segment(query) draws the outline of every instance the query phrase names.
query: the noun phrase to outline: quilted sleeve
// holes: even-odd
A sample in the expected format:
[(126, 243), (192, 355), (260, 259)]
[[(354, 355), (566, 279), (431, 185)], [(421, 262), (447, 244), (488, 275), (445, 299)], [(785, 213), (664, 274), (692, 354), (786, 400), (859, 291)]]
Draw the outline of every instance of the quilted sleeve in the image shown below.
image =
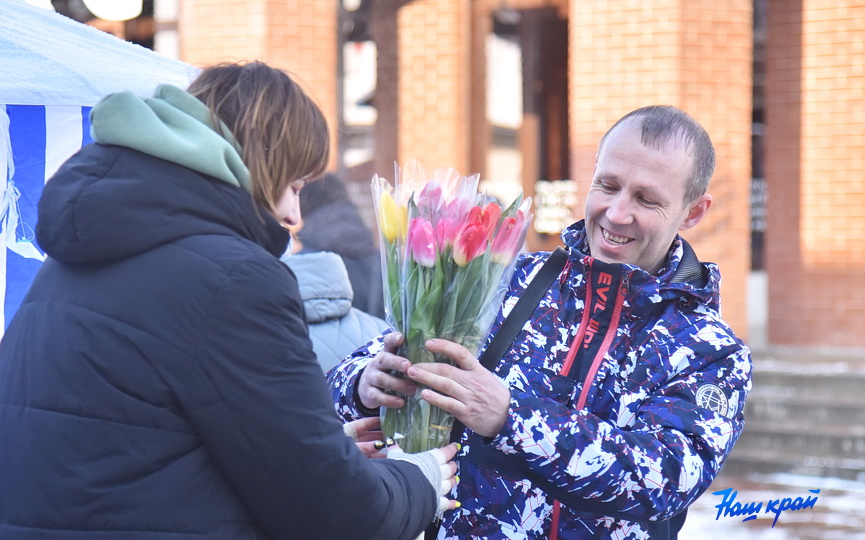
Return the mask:
[(371, 342), (357, 349), (329, 371), (326, 375), (328, 385), (337, 414), (344, 421), (356, 420), (365, 417), (378, 415), (378, 411), (363, 410), (357, 398), (357, 385), (364, 368), (375, 355), (383, 349), (383, 337), (391, 330), (386, 330)]

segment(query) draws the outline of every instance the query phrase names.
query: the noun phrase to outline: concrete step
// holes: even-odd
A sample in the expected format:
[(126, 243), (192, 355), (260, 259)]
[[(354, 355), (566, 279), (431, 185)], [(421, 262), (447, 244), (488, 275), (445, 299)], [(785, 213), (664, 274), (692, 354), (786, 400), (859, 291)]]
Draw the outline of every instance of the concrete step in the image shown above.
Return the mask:
[(753, 386), (751, 395), (758, 397), (797, 399), (804, 402), (811, 400), (824, 401), (835, 400), (865, 404), (865, 374), (856, 372), (830, 371), (821, 371), (819, 367), (810, 367), (806, 370), (794, 363), (785, 367), (775, 366), (771, 370), (761, 366), (759, 362), (755, 360), (752, 378)]
[(746, 427), (735, 448), (751, 451), (758, 451), (770, 456), (797, 458), (813, 458), (830, 457), (841, 459), (865, 458), (865, 425), (833, 426), (814, 424), (808, 425), (794, 422), (782, 423), (775, 422), (771, 423), (750, 422), (746, 421)]
[[(746, 403), (745, 414), (747, 429), (751, 429), (750, 423), (788, 423), (793, 422), (798, 425), (813, 425), (846, 427), (861, 424), (865, 425), (865, 399), (854, 400), (823, 396), (818, 397), (804, 398), (797, 395), (780, 395), (758, 390), (751, 393)], [(865, 391), (865, 381), (863, 381), (863, 391)]]
[(802, 457), (746, 450), (737, 444), (722, 468), (724, 474), (745, 476), (754, 474), (763, 475), (780, 474), (784, 473), (807, 476), (838, 478), (865, 483), (865, 457), (844, 459), (828, 456), (812, 456)]
[(753, 387), (745, 408), (745, 430), (723, 468), (733, 473), (788, 473), (819, 476), (829, 476), (865, 482), (865, 352), (822, 351), (803, 349), (787, 349), (762, 353), (754, 359)]

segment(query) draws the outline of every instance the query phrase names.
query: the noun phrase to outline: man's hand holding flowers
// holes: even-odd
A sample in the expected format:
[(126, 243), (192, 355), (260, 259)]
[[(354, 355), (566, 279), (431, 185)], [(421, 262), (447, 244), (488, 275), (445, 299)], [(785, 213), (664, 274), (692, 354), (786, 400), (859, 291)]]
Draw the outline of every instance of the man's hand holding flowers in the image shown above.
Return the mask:
[(455, 365), (440, 362), (409, 364), (405, 372), (410, 379), (429, 387), (421, 391), (421, 397), (431, 404), (452, 414), (471, 430), (485, 437), (493, 437), (499, 432), (506, 421), (510, 404), (510, 391), (495, 374), (483, 367), (475, 356), (463, 346), (447, 340), (435, 338), (427, 340), (425, 346), (431, 353), (446, 356), (454, 361)]
[[(404, 400), (390, 393), (397, 392), (413, 396), (416, 386), (412, 381), (428, 386), (420, 395), (423, 399), (453, 415), (470, 429), (483, 436), (492, 437), (500, 431), (507, 417), (511, 393), (497, 376), (482, 366), (472, 353), (462, 345), (443, 339), (431, 339), (426, 341), (425, 346), (430, 352), (448, 357), (455, 365), (439, 362), (412, 364), (408, 359), (397, 356), (395, 352), (402, 344), (402, 336), (394, 333), (385, 336), (385, 350), (377, 355), (365, 368), (359, 382), (358, 393), (363, 405), (369, 408), (382, 406), (399, 407)], [(400, 378), (392, 375), (393, 370), (404, 374), (410, 379)]]
[(365, 367), (358, 383), (357, 393), (362, 405), (369, 409), (376, 409), (380, 407), (398, 408), (403, 406), (405, 402), (401, 395), (414, 395), (417, 389), (416, 385), (409, 379), (398, 377), (394, 373), (404, 373), (406, 359), (396, 354), (397, 350), (403, 345), (404, 341), (402, 334), (394, 332), (384, 336), (384, 350), (376, 355)]

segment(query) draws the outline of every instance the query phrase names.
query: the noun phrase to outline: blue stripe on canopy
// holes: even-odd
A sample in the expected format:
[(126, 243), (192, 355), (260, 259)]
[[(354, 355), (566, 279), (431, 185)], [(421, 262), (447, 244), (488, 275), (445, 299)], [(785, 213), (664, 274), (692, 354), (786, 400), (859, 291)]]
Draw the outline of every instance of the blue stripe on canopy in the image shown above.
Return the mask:
[[(14, 238), (8, 238), (6, 242), (22, 242), (31, 241), (36, 245), (34, 233), (37, 216), (37, 204), (44, 185), (46, 132), (45, 123), (45, 106), (8, 105), (6, 110), (10, 120), (9, 128), (15, 169), (12, 179), (20, 195), (17, 201), (19, 220), (13, 231), (10, 224), (9, 236), (14, 234)], [(19, 306), (41, 264), (39, 260), (26, 258), (7, 248), (5, 295), (4, 304), (4, 319), (7, 326)]]
[(90, 112), (93, 107), (82, 107), (82, 147), (93, 142), (90, 132), (90, 128), (91, 126), (89, 118)]
[[(41, 264), (41, 260), (37, 258), (42, 252), (35, 238), (38, 204), (44, 185), (48, 156), (53, 155), (55, 160), (52, 169), (80, 144), (91, 144), (89, 114), (92, 107), (81, 107), (72, 112), (73, 125), (80, 128), (80, 133), (65, 132), (48, 134), (46, 116), (49, 112), (45, 106), (25, 105), (7, 105), (5, 109), (9, 119), (9, 133), (12, 149), (12, 158), (14, 165), (14, 173), (11, 180), (17, 191), (17, 197), (8, 198), (15, 206), (14, 211), (18, 220), (8, 226), (3, 304), (5, 328), (20, 305)], [(12, 245), (25, 246), (30, 243), (33, 248), (16, 250)], [(46, 148), (53, 141), (57, 144), (54, 148)], [(51, 114), (58, 114), (56, 107)]]

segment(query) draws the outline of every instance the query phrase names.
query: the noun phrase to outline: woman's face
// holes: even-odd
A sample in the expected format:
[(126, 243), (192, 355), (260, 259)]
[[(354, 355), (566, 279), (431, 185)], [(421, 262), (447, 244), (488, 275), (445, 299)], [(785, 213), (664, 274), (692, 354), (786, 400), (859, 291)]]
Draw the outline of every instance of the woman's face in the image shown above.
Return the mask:
[(276, 219), (286, 226), (295, 226), (299, 224), (301, 220), (301, 214), (299, 194), (307, 181), (304, 179), (299, 179), (290, 183), (278, 201), (273, 212)]

